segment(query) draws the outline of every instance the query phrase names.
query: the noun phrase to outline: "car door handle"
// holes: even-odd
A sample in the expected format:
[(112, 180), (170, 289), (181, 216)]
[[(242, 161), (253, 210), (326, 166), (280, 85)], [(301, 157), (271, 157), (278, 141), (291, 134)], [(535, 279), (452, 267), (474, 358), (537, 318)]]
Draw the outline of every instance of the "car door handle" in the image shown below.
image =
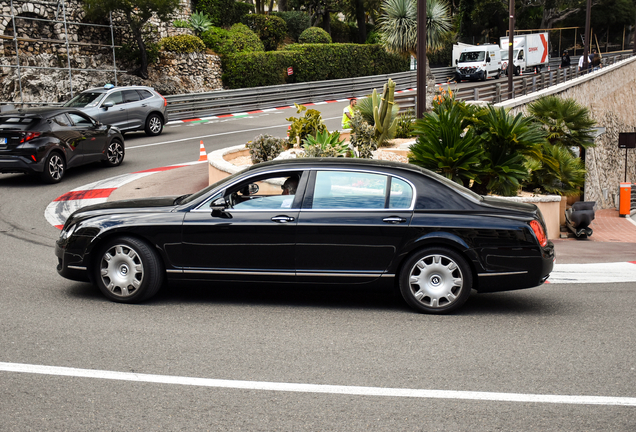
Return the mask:
[(282, 215), (280, 216), (276, 216), (271, 218), (271, 219), (273, 222), (282, 223), (292, 222), (295, 220), (294, 217), (291, 217)]
[(398, 217), (392, 216), (394, 217), (388, 217), (383, 219), (383, 222), (393, 224), (397, 224), (406, 222), (406, 219), (404, 218)]

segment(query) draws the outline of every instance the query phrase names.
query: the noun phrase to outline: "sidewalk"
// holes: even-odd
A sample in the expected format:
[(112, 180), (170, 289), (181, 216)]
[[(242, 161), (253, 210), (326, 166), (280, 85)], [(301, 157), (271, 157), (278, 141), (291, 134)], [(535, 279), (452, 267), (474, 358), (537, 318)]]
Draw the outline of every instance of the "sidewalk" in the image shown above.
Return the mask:
[[(594, 231), (593, 235), (586, 239), (579, 239), (573, 238), (553, 240), (556, 249), (557, 263), (562, 264), (578, 264), (631, 262), (636, 261), (636, 225), (626, 218), (620, 217), (616, 209), (603, 209), (595, 212), (595, 219), (590, 226)], [(126, 184), (118, 188), (108, 197), (108, 201), (144, 197), (170, 195), (178, 195), (196, 192), (208, 185), (207, 163), (195, 164), (157, 173)]]

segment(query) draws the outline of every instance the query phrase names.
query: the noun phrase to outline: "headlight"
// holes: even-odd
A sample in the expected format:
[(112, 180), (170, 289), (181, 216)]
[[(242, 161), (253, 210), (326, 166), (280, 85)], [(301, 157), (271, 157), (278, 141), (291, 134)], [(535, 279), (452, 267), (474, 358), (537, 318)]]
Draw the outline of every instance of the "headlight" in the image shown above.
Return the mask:
[(73, 224), (67, 229), (62, 229), (60, 236), (61, 239), (65, 240), (71, 236), (75, 230), (77, 226), (77, 224)]

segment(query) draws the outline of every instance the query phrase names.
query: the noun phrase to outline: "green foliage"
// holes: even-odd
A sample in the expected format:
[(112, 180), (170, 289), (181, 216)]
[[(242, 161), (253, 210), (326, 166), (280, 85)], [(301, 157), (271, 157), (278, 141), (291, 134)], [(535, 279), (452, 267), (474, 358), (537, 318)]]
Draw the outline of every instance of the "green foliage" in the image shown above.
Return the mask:
[(184, 34), (163, 38), (160, 43), (164, 50), (179, 53), (187, 53), (200, 52), (204, 51), (206, 47), (203, 41), (198, 37), (191, 35)]
[(272, 160), (276, 158), (284, 149), (288, 147), (288, 141), (284, 139), (265, 134), (261, 134), (253, 140), (248, 142), (245, 146), (249, 149), (252, 162), (255, 164)]
[(318, 132), (315, 137), (312, 135), (307, 135), (303, 140), (303, 147), (305, 151), (305, 157), (345, 157), (349, 150), (347, 143), (346, 145), (344, 139), (340, 141), (340, 133), (337, 131), (330, 133), (325, 128), (325, 130)]
[(196, 7), (199, 11), (209, 13), (211, 24), (217, 27), (227, 27), (240, 22), (242, 16), (246, 14), (254, 12), (254, 5), (249, 4), (232, 0), (198, 0)]
[(413, 123), (415, 119), (414, 111), (412, 109), (408, 109), (405, 113), (398, 115), (397, 122), (397, 126), (395, 134), (395, 138), (409, 138), (414, 136), (414, 125)]
[(212, 22), (210, 17), (207, 13), (203, 12), (194, 12), (190, 17), (189, 24), (189, 28), (193, 29), (197, 35), (199, 35), (204, 32), (208, 30), (212, 26)]
[(480, 166), (482, 159), (482, 149), (480, 138), (472, 128), (465, 131), (461, 126), (463, 120), (464, 112), (459, 105), (454, 105), (449, 109), (438, 112), (430, 112), (425, 114), (423, 118), (416, 120), (414, 127), (414, 132), (418, 137), (416, 143), (410, 147), (409, 162), (416, 165), (426, 168), (445, 176), (460, 184), (468, 186), (467, 181), (477, 179), (480, 172)]
[(330, 26), (332, 42), (337, 43), (347, 43), (358, 42), (355, 38), (357, 34), (357, 27), (354, 25), (347, 22), (343, 22), (338, 19), (336, 14), (332, 14), (332, 18), (330, 22)]
[(191, 28), (190, 26), (190, 22), (186, 20), (182, 20), (176, 19), (178, 20), (174, 20), (172, 24), (175, 28)]
[(287, 11), (285, 12), (273, 12), (272, 15), (277, 16), (283, 19), (287, 26), (287, 34), (293, 41), (297, 42), (299, 37), (303, 31), (311, 26), (310, 16), (307, 13), (299, 11)]
[(543, 160), (529, 160), (526, 164), (526, 168), (531, 172), (531, 179), (525, 187), (526, 190), (534, 190), (538, 188), (546, 192), (563, 196), (579, 196), (585, 181), (586, 171), (583, 161), (571, 153), (567, 148), (557, 145), (553, 145), (546, 142), (543, 146)]
[(378, 97), (376, 89), (373, 90), (372, 98), (374, 109), (373, 113), (374, 117), (374, 127), (376, 131), (375, 138), (380, 147), (388, 140), (394, 137), (397, 126), (397, 119), (394, 110), (396, 106), (394, 99), (395, 83), (390, 78), (387, 83), (383, 85), (383, 92), (381, 98)]
[[(405, 71), (409, 69), (409, 61), (400, 57), (389, 54), (379, 45), (340, 44), (294, 44), (286, 46), (284, 50), (262, 53), (238, 54), (226, 55), (223, 60), (224, 85), (230, 88), (245, 88), (266, 85), (283, 84), (287, 82), (308, 82), (322, 80), (385, 74)], [(293, 67), (294, 75), (287, 76), (286, 71), (287, 67)], [(202, 37), (207, 46), (218, 52), (216, 48), (212, 48), (205, 37), (206, 33)]]
[(331, 36), (323, 29), (319, 27), (309, 27), (300, 34), (299, 39), (299, 43), (304, 44), (328, 44), (332, 43)]
[(372, 31), (368, 33), (367, 38), (365, 42), (367, 44), (377, 44), (381, 43), (381, 37), (380, 33), (375, 31)]
[(215, 27), (214, 26), (200, 36), (206, 46), (218, 54), (223, 55), (246, 52), (259, 52), (264, 51), (263, 45), (258, 36), (245, 25), (239, 23), (233, 25), (229, 31)]
[(563, 99), (557, 96), (545, 96), (528, 105), (528, 112), (547, 130), (547, 141), (554, 145), (560, 145), (566, 148), (581, 146), (586, 149), (590, 147), (594, 146), (594, 132), (592, 128), (596, 123), (592, 118), (589, 109), (579, 104), (573, 99)]
[(287, 33), (287, 26), (284, 20), (280, 17), (257, 14), (250, 14), (244, 16), (241, 21), (248, 26), (251, 30), (255, 32), (262, 42), (266, 51), (270, 51), (275, 50), (282, 41)]
[[(116, 58), (124, 63), (138, 66), (140, 59), (140, 51), (136, 42), (123, 42), (120, 48), (116, 48)], [(161, 47), (160, 43), (149, 42), (145, 44), (146, 53), (147, 53), (148, 64), (154, 64), (158, 62)]]
[(350, 143), (356, 151), (359, 158), (372, 158), (372, 152), (376, 150), (378, 146), (375, 137), (375, 128), (366, 121), (359, 110), (354, 110), (354, 116), (351, 120), (351, 136)]
[(309, 136), (316, 136), (319, 132), (323, 132), (327, 130), (319, 111), (312, 109), (307, 110), (307, 108), (303, 105), (294, 104), (297, 110), (297, 114), (300, 114), (304, 112), (304, 116), (298, 118), (294, 117), (289, 117), (286, 120), (291, 122), (289, 133), (289, 141), (293, 143), (297, 142), (302, 142)]
[(287, 75), (287, 67), (295, 65), (298, 54), (286, 51), (270, 51), (268, 52), (258, 52), (242, 53), (227, 55), (222, 57), (222, 67), (224, 72), (222, 78), (225, 86), (232, 89), (257, 87), (264, 86), (284, 84), (293, 79), (294, 75), (290, 76)]

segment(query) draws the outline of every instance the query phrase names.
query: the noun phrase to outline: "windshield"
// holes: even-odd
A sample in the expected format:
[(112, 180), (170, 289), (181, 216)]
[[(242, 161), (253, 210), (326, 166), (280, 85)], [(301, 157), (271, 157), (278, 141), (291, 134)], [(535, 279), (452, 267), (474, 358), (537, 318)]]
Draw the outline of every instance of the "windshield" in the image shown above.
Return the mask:
[(485, 51), (475, 51), (471, 52), (462, 52), (459, 59), (459, 62), (475, 62), (484, 61), (485, 57)]
[(64, 106), (69, 107), (92, 107), (97, 105), (105, 93), (101, 92), (84, 92), (75, 96), (71, 100), (64, 104)]
[[(508, 51), (506, 50), (502, 50), (501, 53), (501, 59), (504, 60), (508, 60)], [(514, 50), (513, 53), (513, 58), (515, 58), (519, 50)]]

